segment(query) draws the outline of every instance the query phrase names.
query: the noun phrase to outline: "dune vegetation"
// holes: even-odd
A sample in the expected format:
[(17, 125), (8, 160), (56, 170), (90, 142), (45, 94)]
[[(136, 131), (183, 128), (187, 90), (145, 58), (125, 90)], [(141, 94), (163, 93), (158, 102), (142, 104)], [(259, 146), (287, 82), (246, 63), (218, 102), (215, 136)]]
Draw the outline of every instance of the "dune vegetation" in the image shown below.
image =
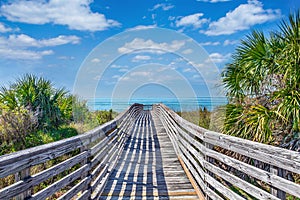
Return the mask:
[(226, 107), (225, 123), (223, 129), (224, 133), (251, 140), (259, 142), (282, 146), (294, 150), (300, 150), (299, 130), (300, 128), (300, 51), (300, 11), (290, 15), (288, 20), (283, 20), (278, 26), (278, 30), (269, 32), (268, 35), (261, 31), (254, 31), (246, 37), (236, 49), (232, 56), (232, 62), (227, 64), (222, 75), (224, 86), (227, 92), (229, 103)]
[(91, 112), (84, 101), (79, 101), (77, 97), (71, 94), (64, 88), (56, 89), (52, 82), (44, 78), (29, 74), (27, 74), (17, 79), (18, 80), (6, 87), (1, 87), (0, 92), (0, 155), (51, 142), (70, 137), (87, 131), (112, 119), (115, 114), (111, 111), (97, 111)]

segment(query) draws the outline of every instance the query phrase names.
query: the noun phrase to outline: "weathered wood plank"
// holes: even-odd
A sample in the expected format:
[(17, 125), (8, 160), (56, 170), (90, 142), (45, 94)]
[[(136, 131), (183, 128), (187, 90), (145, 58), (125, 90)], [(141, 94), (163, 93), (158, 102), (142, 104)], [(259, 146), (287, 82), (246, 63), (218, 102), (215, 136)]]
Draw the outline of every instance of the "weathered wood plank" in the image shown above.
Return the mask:
[(71, 173), (65, 177), (54, 183), (44, 189), (33, 195), (30, 199), (31, 200), (37, 200), (44, 199), (52, 195), (57, 191), (61, 189), (67, 185), (71, 183), (80, 177), (81, 174), (86, 172), (89, 170), (89, 166), (86, 164), (75, 171)]
[(68, 200), (75, 196), (76, 195), (81, 191), (90, 183), (91, 179), (90, 177), (87, 177), (85, 178), (78, 183), (67, 192), (65, 194), (58, 198), (58, 200)]
[(0, 178), (6, 177), (11, 174), (14, 174), (24, 169), (29, 168), (32, 166), (43, 163), (47, 161), (58, 157), (76, 149), (81, 148), (94, 141), (102, 137), (104, 137), (107, 132), (117, 127), (126, 116), (130, 115), (134, 116), (138, 113), (140, 109), (138, 104), (137, 107), (132, 106), (128, 109), (116, 117), (115, 119), (81, 135), (66, 139), (32, 148), (27, 149), (17, 152), (6, 155), (0, 156)]
[(10, 198), (15, 196), (27, 190), (56, 175), (70, 168), (84, 159), (88, 156), (88, 152), (87, 151), (80, 154), (70, 158), (50, 168), (43, 171), (18, 182), (12, 185), (7, 187), (0, 190), (0, 199)]
[(224, 170), (220, 169), (219, 167), (215, 166), (210, 163), (205, 161), (205, 165), (206, 169), (225, 180), (243, 190), (247, 193), (259, 199), (270, 199), (279, 200), (278, 198), (269, 193), (268, 193), (261, 189), (237, 177), (232, 174), (229, 173)]
[[(172, 138), (178, 138), (178, 141), (183, 145), (179, 145), (181, 150), (187, 158), (184, 158), (185, 162), (192, 161), (195, 166), (199, 164), (205, 169), (209, 168), (219, 175), (220, 177), (225, 176), (225, 179), (233, 184), (238, 181), (238, 178), (231, 174), (205, 161), (206, 156), (212, 159), (220, 160), (222, 162), (264, 182), (274, 187), (293, 195), (299, 198), (300, 185), (285, 179), (277, 175), (278, 173), (273, 174), (250, 165), (212, 150), (204, 146), (201, 142), (204, 142), (224, 148), (255, 159), (299, 174), (300, 166), (300, 154), (289, 150), (253, 142), (234, 137), (197, 128), (197, 126), (190, 124), (184, 120), (175, 113), (167, 108), (163, 104), (156, 107), (158, 115), (161, 116), (162, 121), (168, 133), (173, 134)], [(238, 186), (259, 199), (277, 199), (277, 198), (266, 192), (246, 182), (243, 182)], [(222, 190), (223, 195), (228, 196), (225, 189), (220, 185), (214, 181), (212, 184)], [(215, 179), (204, 172), (203, 176), (207, 177), (211, 182)], [(202, 140), (195, 140), (196, 137)], [(193, 161), (196, 157), (197, 161)], [(187, 153), (189, 150), (191, 154)]]
[(163, 127), (162, 123), (158, 118), (146, 111), (144, 111), (137, 119), (130, 135), (125, 145), (125, 149), (121, 154), (116, 165), (107, 182), (102, 194), (101, 199), (103, 199), (103, 195), (116, 195), (120, 197), (123, 197), (127, 195), (134, 195), (138, 196), (144, 193), (150, 198), (154, 193), (160, 196), (169, 195), (173, 192), (174, 196), (182, 194), (181, 191), (191, 192), (194, 199), (196, 192), (186, 175), (186, 174), (180, 164), (170, 139), (165, 132), (157, 132), (158, 128), (161, 131), (163, 130), (156, 127)]
[[(272, 146), (250, 141), (239, 139), (241, 138), (235, 138), (231, 136), (218, 134), (213, 132), (206, 132), (204, 138), (205, 141), (207, 142), (238, 153), (247, 156), (264, 162), (265, 163), (273, 165), (287, 170), (296, 173), (300, 174), (300, 154), (297, 152), (295, 152), (281, 148), (276, 147), (272, 147)], [(287, 158), (287, 153), (290, 152), (290, 158)], [(278, 151), (282, 151), (283, 153), (279, 154)]]

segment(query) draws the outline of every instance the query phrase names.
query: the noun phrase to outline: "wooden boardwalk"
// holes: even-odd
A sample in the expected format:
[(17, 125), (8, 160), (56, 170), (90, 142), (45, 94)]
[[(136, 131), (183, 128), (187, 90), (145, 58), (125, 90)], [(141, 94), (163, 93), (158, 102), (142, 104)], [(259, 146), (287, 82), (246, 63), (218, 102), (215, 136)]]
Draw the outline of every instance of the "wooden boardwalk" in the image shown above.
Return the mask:
[(132, 199), (134, 196), (134, 199), (199, 199), (192, 185), (186, 175), (180, 163), (169, 138), (159, 118), (152, 111), (142, 111), (136, 119), (126, 143), (123, 151), (115, 168), (111, 173), (105, 188), (100, 197), (100, 199)]
[(153, 105), (134, 104), (111, 121), (83, 134), (70, 138), (1, 156), (0, 157), (0, 184), (6, 182), (0, 186), (0, 200), (12, 199), (25, 200), (55, 199), (62, 200), (137, 199), (164, 199), (239, 200), (251, 199), (270, 200), (300, 199), (300, 186), (299, 179), (292, 179), (300, 176), (300, 156), (299, 152), (254, 142), (207, 130), (185, 120), (163, 104)]

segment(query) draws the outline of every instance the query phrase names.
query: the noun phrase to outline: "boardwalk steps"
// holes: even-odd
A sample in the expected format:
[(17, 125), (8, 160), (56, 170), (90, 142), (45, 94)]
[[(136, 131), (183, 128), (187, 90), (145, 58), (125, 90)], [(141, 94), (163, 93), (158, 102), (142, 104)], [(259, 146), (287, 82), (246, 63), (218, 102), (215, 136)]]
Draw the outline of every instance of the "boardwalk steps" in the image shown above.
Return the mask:
[(7, 181), (6, 185), (0, 189), (0, 199), (34, 199), (38, 200), (43, 199), (181, 199), (275, 199), (300, 199), (300, 183), (291, 180), (292, 175), (300, 176), (300, 153), (276, 147), (253, 142), (210, 131), (195, 125), (183, 119), (163, 104), (148, 106), (152, 111), (145, 111), (143, 105), (134, 104), (115, 119), (88, 132), (78, 136), (6, 155), (0, 157), (0, 183)]

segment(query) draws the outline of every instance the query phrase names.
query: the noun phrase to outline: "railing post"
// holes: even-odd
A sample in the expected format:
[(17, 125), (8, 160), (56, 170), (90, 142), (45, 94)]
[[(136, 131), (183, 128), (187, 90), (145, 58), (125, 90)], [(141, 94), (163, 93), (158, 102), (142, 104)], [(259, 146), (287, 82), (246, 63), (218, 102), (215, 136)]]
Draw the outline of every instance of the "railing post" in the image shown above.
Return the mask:
[[(15, 174), (15, 182), (17, 182), (21, 180), (30, 176), (30, 168), (27, 168)], [(26, 198), (31, 196), (31, 189), (28, 190), (22, 193), (17, 196), (16, 195), (16, 200), (21, 200), (26, 199)]]
[[(204, 141), (204, 145), (207, 149), (211, 149), (209, 150), (213, 149), (213, 145), (209, 143), (205, 142)], [(204, 156), (206, 161), (210, 163), (214, 162), (213, 161), (213, 159), (206, 155)], [(207, 175), (213, 176), (214, 175), (205, 168), (204, 171), (205, 171)], [(206, 188), (209, 188), (210, 187), (209, 183), (205, 180)], [(205, 197), (207, 200), (211, 199), (209, 197), (205, 192)]]
[[(276, 175), (277, 176), (285, 178), (286, 174), (286, 171), (285, 170), (274, 166), (270, 166), (270, 172)], [(271, 187), (271, 194), (279, 198), (280, 199), (285, 200), (286, 198), (286, 193), (283, 191), (273, 187)]]

